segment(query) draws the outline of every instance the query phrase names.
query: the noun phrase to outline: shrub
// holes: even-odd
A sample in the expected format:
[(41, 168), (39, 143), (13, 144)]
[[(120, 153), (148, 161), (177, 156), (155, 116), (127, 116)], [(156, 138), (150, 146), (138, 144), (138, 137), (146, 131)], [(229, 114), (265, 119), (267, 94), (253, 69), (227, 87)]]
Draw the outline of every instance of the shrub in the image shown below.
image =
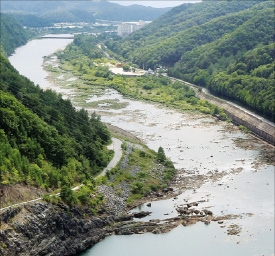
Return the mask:
[(136, 181), (133, 185), (131, 191), (133, 194), (143, 194), (144, 190), (144, 184), (142, 182)]

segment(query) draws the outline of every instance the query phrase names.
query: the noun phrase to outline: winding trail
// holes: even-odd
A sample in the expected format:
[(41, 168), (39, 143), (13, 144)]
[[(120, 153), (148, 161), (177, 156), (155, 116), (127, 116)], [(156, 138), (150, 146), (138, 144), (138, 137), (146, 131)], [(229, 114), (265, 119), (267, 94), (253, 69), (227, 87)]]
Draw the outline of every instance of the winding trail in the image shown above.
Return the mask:
[[(95, 177), (100, 177), (105, 175), (107, 171), (113, 168), (117, 165), (121, 158), (123, 153), (123, 151), (121, 147), (122, 143), (122, 141), (116, 138), (112, 138), (112, 143), (106, 147), (110, 150), (114, 150), (114, 155), (113, 159), (112, 159), (104, 170), (98, 175)], [(41, 200), (42, 200), (42, 197), (36, 199), (8, 206), (0, 209), (0, 213), (1, 212), (10, 208), (18, 206), (27, 204)], [(71, 189), (74, 191), (78, 190), (84, 184), (81, 184)], [(60, 196), (60, 193), (58, 193), (53, 196)]]
[(112, 138), (112, 142), (108, 147), (109, 150), (114, 150), (114, 155), (113, 159), (112, 159), (104, 170), (98, 175), (95, 177), (100, 177), (105, 175), (106, 173), (106, 171), (110, 170), (115, 167), (120, 160), (122, 156), (123, 152), (121, 147), (122, 143), (122, 141), (116, 138)]

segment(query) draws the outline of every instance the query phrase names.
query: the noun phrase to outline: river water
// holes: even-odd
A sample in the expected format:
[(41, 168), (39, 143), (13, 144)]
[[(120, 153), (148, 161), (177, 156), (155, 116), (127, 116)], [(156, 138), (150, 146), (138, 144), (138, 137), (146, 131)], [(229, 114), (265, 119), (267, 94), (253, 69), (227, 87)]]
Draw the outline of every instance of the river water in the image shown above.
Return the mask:
[[(224, 221), (223, 225), (213, 222), (209, 225), (200, 223), (187, 227), (180, 226), (168, 233), (159, 235), (149, 234), (125, 236), (110, 236), (80, 255), (104, 256), (109, 255), (119, 256), (138, 255), (150, 256), (155, 255), (251, 255), (274, 255), (274, 165), (265, 164), (262, 159), (266, 151), (270, 150), (270, 146), (238, 130), (232, 125), (201, 114), (185, 113), (162, 107), (158, 105), (141, 102), (125, 98), (114, 90), (107, 89), (100, 95), (90, 95), (85, 101), (98, 101), (114, 99), (121, 103), (125, 103), (123, 108), (117, 109), (108, 109), (104, 106), (87, 110), (100, 113), (104, 122), (110, 123), (132, 133), (144, 141), (148, 147), (157, 150), (160, 145), (165, 149), (166, 154), (174, 163), (176, 168), (180, 170), (182, 175), (177, 178), (180, 185), (181, 179), (196, 177), (202, 175), (207, 178), (202, 182), (194, 181), (194, 189), (189, 189), (183, 186), (179, 188), (180, 195), (176, 198), (152, 202), (149, 210), (146, 204), (133, 211), (148, 210), (153, 213), (142, 220), (163, 219), (176, 216), (176, 207), (188, 201), (205, 200), (200, 206), (204, 208), (209, 207), (214, 215), (221, 216), (228, 214), (238, 214), (240, 218)], [(12, 65), (22, 74), (26, 76), (43, 88), (52, 88), (65, 93), (64, 88), (60, 88), (46, 80), (47, 74), (42, 68), (43, 58), (64, 47), (73, 40), (57, 39), (32, 40), (26, 45), (17, 49), (14, 55), (9, 58)], [(237, 225), (241, 231), (238, 235), (231, 236), (226, 233), (232, 224)], [(217, 174), (221, 174), (218, 178), (212, 179)], [(57, 61), (53, 57), (53, 62)]]

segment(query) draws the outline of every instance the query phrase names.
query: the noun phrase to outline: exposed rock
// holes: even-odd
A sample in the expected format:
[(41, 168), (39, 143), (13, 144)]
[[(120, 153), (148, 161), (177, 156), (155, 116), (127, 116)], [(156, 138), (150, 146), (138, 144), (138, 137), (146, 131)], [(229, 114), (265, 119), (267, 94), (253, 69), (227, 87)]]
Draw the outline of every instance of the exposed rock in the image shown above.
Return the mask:
[(142, 218), (147, 216), (151, 214), (153, 212), (147, 212), (149, 211), (144, 212), (146, 211), (142, 211), (140, 212), (134, 213), (131, 215), (135, 218)]
[(69, 209), (62, 204), (54, 205), (43, 202), (37, 202), (35, 203), (9, 209), (0, 213), (1, 226), (0, 227), (0, 255), (9, 256), (48, 255), (73, 255), (98, 242), (111, 232), (110, 225), (114, 220), (110, 217), (99, 218), (91, 215), (86, 214), (90, 211), (85, 211), (81, 209)]
[(181, 214), (188, 214), (189, 211), (187, 207), (180, 207), (176, 209), (178, 210), (177, 211)]
[(103, 194), (104, 196), (104, 206), (107, 210), (107, 211), (111, 213), (112, 215), (117, 216), (121, 215), (125, 210), (126, 208), (126, 203), (125, 205), (126, 199), (122, 196), (118, 196), (114, 189), (111, 187), (106, 185), (102, 185), (98, 187), (97, 192)]
[(200, 212), (199, 210), (194, 210), (193, 212), (198, 215)]
[(205, 209), (202, 211), (206, 214), (204, 215), (212, 215), (214, 214), (210, 211), (206, 209)]
[(242, 230), (241, 227), (240, 228), (237, 224), (233, 224), (231, 225), (230, 225), (227, 231), (227, 234), (230, 235), (238, 235), (241, 231)]
[(171, 192), (173, 192), (173, 188), (169, 187), (167, 188), (162, 189), (162, 192), (166, 193)]
[(204, 223), (205, 225), (209, 225), (210, 224), (210, 220), (205, 220)]
[(136, 222), (129, 222), (122, 226), (119, 226), (114, 230), (115, 234), (122, 235), (138, 234), (142, 234), (146, 232), (151, 232), (155, 233), (158, 228), (157, 223), (153, 222), (147, 223), (139, 223), (139, 225), (136, 225)]
[(132, 220), (133, 217), (130, 215), (123, 215), (114, 219), (119, 222), (124, 221), (128, 221)]

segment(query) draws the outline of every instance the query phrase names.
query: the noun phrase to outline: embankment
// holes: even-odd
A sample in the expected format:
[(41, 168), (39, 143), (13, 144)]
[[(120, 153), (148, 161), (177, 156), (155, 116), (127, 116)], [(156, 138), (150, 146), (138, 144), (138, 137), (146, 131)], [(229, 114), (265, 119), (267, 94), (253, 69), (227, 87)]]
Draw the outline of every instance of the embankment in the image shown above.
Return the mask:
[(238, 125), (242, 125), (249, 129), (252, 132), (257, 136), (264, 140), (273, 145), (275, 145), (275, 130), (273, 126), (268, 123), (265, 122), (245, 111), (221, 99), (215, 97), (211, 95), (206, 94), (202, 92), (199, 92), (198, 95), (200, 99), (207, 100), (211, 103), (216, 105), (221, 108), (223, 108), (225, 112), (232, 121)]
[(219, 107), (224, 109), (224, 111), (232, 121), (234, 123), (238, 125), (242, 125), (249, 129), (255, 135), (273, 145), (275, 145), (275, 127), (261, 119), (238, 107), (224, 100), (211, 95), (199, 90), (199, 87), (193, 84), (184, 81), (179, 79), (171, 78), (173, 80), (177, 80), (185, 83), (192, 87), (195, 91), (197, 96), (202, 100), (206, 100), (215, 105)]

